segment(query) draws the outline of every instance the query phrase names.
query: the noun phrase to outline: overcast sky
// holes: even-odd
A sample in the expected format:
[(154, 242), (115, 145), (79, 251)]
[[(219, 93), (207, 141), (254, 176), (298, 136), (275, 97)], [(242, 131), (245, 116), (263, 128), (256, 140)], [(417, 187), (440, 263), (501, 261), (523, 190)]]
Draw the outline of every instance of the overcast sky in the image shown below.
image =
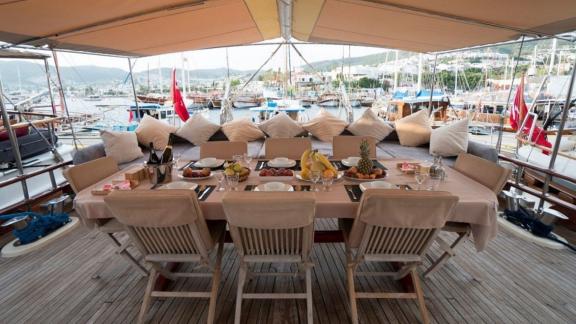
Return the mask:
[[(189, 69), (206, 69), (222, 67), (226, 67), (226, 49), (220, 48), (162, 55), (137, 59), (134, 70), (141, 71), (149, 68), (154, 69), (159, 66), (173, 68), (171, 67), (181, 68), (183, 63), (183, 56), (186, 60)], [(309, 62), (331, 59), (341, 59), (344, 51), (344, 57), (352, 56), (353, 57), (385, 52), (387, 49), (355, 46), (327, 45), (316, 45), (300, 44), (295, 46)], [(268, 58), (278, 45), (256, 45), (252, 46), (230, 47), (228, 53), (230, 68), (243, 70), (256, 69)], [(61, 66), (90, 65), (128, 69), (127, 60), (122, 58), (80, 54), (59, 53), (59, 62)], [(284, 67), (286, 54), (285, 46), (283, 46), (266, 66), (266, 69)], [(292, 48), (291, 55), (292, 66), (297, 66), (305, 64)]]

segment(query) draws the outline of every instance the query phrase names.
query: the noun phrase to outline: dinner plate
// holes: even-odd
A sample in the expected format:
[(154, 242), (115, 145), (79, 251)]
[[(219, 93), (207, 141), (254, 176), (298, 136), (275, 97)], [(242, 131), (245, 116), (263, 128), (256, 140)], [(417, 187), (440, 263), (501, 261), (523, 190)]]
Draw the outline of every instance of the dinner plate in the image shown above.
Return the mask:
[(261, 184), (257, 186), (254, 190), (255, 191), (265, 191), (269, 192), (280, 191), (294, 191), (294, 190), (293, 186), (285, 183), (279, 182), (266, 182), (268, 183)]
[[(303, 179), (301, 175), (301, 172), (296, 172), (295, 175), (296, 179), (303, 181), (312, 182), (311, 180), (307, 179)], [(333, 180), (335, 181), (337, 181), (339, 180), (343, 177), (344, 173), (345, 172), (341, 171), (337, 173), (337, 177)], [(321, 179), (317, 182), (320, 183), (321, 183), (322, 180)]]
[(208, 158), (209, 159), (203, 159), (196, 161), (198, 162), (193, 163), (193, 166), (199, 168), (216, 168), (221, 166), (225, 161), (226, 160), (220, 159), (215, 159), (213, 162), (212, 159)]
[(342, 159), (341, 161), (344, 166), (351, 167), (356, 167), (360, 158), (358, 157), (349, 157), (345, 159)]
[(275, 168), (290, 168), (296, 166), (297, 162), (295, 160), (289, 159), (285, 161), (273, 159), (267, 162), (267, 166)]
[(187, 181), (192, 181), (203, 180), (211, 178), (213, 176), (213, 172), (210, 172), (212, 173), (208, 176), (202, 177), (187, 177), (183, 176), (180, 172), (178, 175), (178, 178)]
[(370, 182), (365, 182), (360, 184), (359, 186), (362, 191), (364, 191), (368, 189), (397, 189), (398, 187), (397, 185), (384, 181), (372, 181)]
[(183, 189), (194, 190), (199, 186), (197, 185), (199, 184), (182, 181), (174, 181), (176, 182), (171, 182), (163, 185), (158, 188), (159, 189)]

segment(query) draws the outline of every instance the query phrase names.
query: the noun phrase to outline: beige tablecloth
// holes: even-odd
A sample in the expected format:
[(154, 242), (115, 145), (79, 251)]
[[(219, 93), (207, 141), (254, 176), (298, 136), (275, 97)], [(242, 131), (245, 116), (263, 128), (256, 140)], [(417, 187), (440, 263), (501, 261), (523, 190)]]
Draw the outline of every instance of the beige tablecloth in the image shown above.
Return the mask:
[[(446, 181), (440, 184), (438, 190), (447, 191), (459, 197), (459, 202), (449, 220), (471, 224), (473, 239), (478, 251), (483, 250), (491, 239), (495, 238), (497, 231), (496, 213), (497, 209), (497, 197), (491, 190), (460, 173), (448, 167), (447, 171), (448, 176)], [(316, 218), (355, 218), (358, 203), (351, 202), (344, 188), (343, 184), (356, 184), (360, 182), (344, 179), (334, 183), (330, 192), (315, 192), (317, 202), (316, 213)], [(102, 196), (91, 195), (91, 190), (115, 179), (121, 179), (128, 168), (80, 192), (75, 198), (75, 207), (81, 217), (94, 219), (112, 217), (107, 209)], [(206, 219), (225, 219), (221, 202), (224, 192), (213, 191), (205, 201), (199, 202)], [(388, 168), (388, 176), (383, 180), (396, 184), (409, 184), (415, 189), (417, 185), (412, 175), (405, 175), (395, 167), (398, 160), (384, 160), (380, 162)], [(239, 184), (239, 190), (243, 190), (245, 185), (261, 183), (257, 171), (252, 171), (247, 181)], [(200, 185), (215, 185), (218, 181), (213, 177), (205, 180), (195, 181)], [(143, 183), (134, 190), (148, 189), (152, 186), (148, 183)], [(293, 178), (290, 182), (295, 185), (309, 184)], [(178, 180), (175, 173), (173, 180)], [(253, 161), (252, 169), (257, 161)]]

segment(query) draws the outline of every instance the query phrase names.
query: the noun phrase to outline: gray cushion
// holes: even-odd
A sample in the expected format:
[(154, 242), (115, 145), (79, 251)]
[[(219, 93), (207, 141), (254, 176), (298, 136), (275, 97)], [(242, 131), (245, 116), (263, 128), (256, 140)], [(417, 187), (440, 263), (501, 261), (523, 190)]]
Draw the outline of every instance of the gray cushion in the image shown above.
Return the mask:
[(98, 143), (81, 149), (76, 151), (73, 155), (73, 165), (77, 165), (91, 161), (106, 156), (104, 147), (104, 143)]
[(477, 142), (471, 141), (469, 141), (468, 146), (467, 153), (474, 155), (493, 162), (497, 163), (498, 159), (498, 153), (496, 149), (488, 145)]

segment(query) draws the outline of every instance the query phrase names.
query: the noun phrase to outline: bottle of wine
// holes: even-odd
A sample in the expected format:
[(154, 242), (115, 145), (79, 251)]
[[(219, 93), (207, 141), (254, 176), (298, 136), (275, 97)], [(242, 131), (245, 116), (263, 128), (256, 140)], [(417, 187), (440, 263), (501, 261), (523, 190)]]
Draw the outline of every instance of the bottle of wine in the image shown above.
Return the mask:
[(156, 150), (155, 150), (152, 142), (150, 142), (149, 145), (150, 152), (149, 157), (147, 164), (158, 164), (160, 163), (160, 159), (156, 153)]
[(173, 159), (173, 152), (172, 148), (174, 139), (174, 134), (170, 133), (167, 146), (165, 148), (162, 154), (160, 159), (160, 163), (163, 164), (171, 162)]

